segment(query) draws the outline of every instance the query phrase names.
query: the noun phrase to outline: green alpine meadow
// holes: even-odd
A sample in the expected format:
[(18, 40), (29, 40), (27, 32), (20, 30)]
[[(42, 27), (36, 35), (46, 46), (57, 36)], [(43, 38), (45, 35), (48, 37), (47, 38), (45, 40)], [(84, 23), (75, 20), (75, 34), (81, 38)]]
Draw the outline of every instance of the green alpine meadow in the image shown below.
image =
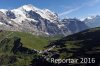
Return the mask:
[(0, 66), (100, 66), (100, 0), (0, 0)]
[[(71, 66), (69, 65), (71, 64), (65, 63), (66, 64), (60, 63), (62, 64), (51, 63), (50, 60), (51, 58), (55, 58), (57, 59), (62, 58), (60, 59), (77, 58), (77, 59), (84, 58), (95, 58), (95, 63), (90, 60), (90, 62), (93, 65), (99, 65), (100, 57), (100, 41), (99, 43), (100, 39), (99, 40), (100, 36), (100, 28), (98, 27), (96, 28), (88, 29), (84, 31), (77, 33), (61, 38), (61, 36), (58, 40), (58, 36), (54, 38), (56, 39), (54, 40), (51, 39), (52, 38), (47, 37), (35, 36), (29, 33), (22, 32), (6, 31), (2, 31), (1, 29), (0, 34), (0, 65), (3, 66), (34, 66), (45, 65), (43, 66), (47, 65), (49, 66), (51, 65), (56, 66), (60, 65), (60, 66), (64, 65), (62, 66), (66, 65)], [(88, 64), (81, 64), (79, 60), (78, 63), (73, 64), (70, 65), (83, 65), (84, 66)], [(46, 58), (49, 58), (49, 60), (46, 60)], [(50, 39), (52, 40), (51, 42), (49, 42)], [(89, 62), (85, 62), (85, 63), (89, 63)], [(92, 65), (91, 64), (90, 64), (88, 65)], [(82, 62), (84, 63), (84, 61)], [(50, 49), (51, 48), (53, 49)], [(47, 50), (49, 51), (46, 51)]]

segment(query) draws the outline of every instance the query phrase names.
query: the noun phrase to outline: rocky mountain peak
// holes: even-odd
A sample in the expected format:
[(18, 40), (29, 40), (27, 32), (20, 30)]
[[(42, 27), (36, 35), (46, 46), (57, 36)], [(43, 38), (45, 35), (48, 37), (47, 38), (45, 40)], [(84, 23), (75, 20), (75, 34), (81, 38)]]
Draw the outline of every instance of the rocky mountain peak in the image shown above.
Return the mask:
[(39, 8), (37, 8), (34, 6), (30, 4), (26, 5), (24, 5), (18, 8), (18, 10), (23, 10), (28, 11), (32, 10), (33, 11), (39, 10)]
[[(0, 10), (4, 15), (0, 14), (0, 25), (1, 23), (0, 28), (1, 29), (15, 31), (20, 31), (31, 32), (32, 34), (39, 35), (60, 35), (58, 34), (63, 35), (67, 35), (72, 34), (78, 32), (87, 28), (85, 25), (84, 23), (78, 20), (74, 19), (69, 19), (61, 20), (61, 21), (57, 18), (59, 18), (57, 14), (48, 9), (40, 9), (30, 4), (26, 5), (24, 5), (16, 9), (8, 10), (2, 9), (4, 10)], [(1, 18), (6, 17), (3, 19)], [(82, 27), (86, 27), (86, 28), (84, 28)], [(74, 28), (76, 29), (73, 29)], [(75, 31), (76, 30), (78, 31)]]

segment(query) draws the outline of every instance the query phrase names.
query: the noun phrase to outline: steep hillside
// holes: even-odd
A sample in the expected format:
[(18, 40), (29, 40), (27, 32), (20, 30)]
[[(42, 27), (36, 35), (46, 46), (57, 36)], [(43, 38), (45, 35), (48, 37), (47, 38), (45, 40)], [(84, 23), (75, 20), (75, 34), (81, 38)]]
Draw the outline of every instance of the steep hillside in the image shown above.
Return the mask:
[(6, 31), (0, 30), (0, 66), (32, 66), (32, 63), (36, 62), (36, 63), (38, 62), (34, 59), (40, 58), (42, 57), (40, 53), (39, 55), (39, 50), (43, 50), (47, 48), (44, 47), (47, 46), (49, 42), (53, 40), (57, 40), (59, 38), (57, 37), (53, 37), (55, 36), (51, 37), (50, 35), (50, 38), (48, 37), (35, 36), (29, 33), (19, 32), (10, 31)]
[[(90, 64), (90, 65), (94, 65), (92, 64), (96, 65), (97, 63), (97, 66), (100, 64), (100, 28), (99, 27), (97, 28), (89, 29), (75, 34), (65, 37), (59, 40), (53, 42), (48, 45), (48, 47), (55, 46), (55, 47), (52, 51), (51, 49), (51, 53), (54, 52), (56, 52), (54, 53), (49, 57), (60, 58), (95, 58), (95, 63), (89, 63), (87, 62), (82, 64), (82, 62), (80, 65), (86, 66)], [(56, 54), (58, 55), (56, 57), (55, 53)]]
[(20, 32), (8, 31), (1, 31), (0, 34), (0, 41), (4, 39), (5, 38), (9, 37), (13, 37), (16, 36), (21, 38), (21, 42), (23, 43), (23, 46), (28, 48), (33, 49), (42, 50), (46, 48), (43, 48), (47, 45), (50, 39), (49, 38), (47, 39), (46, 37), (36, 36), (29, 33)]
[(29, 66), (29, 64), (31, 64), (30, 60), (31, 62), (34, 56), (35, 59), (36, 55), (34, 54), (37, 54), (36, 51), (29, 49), (23, 46), (23, 44), (19, 41), (22, 40), (18, 37), (11, 37), (13, 38), (9, 37), (10, 38), (7, 37), (3, 39), (0, 41), (0, 66)]
[(89, 17), (84, 20), (84, 21), (88, 26), (92, 28), (96, 27), (100, 27), (100, 15), (96, 15), (96, 16)]
[(62, 21), (61, 21), (63, 25), (62, 27), (61, 25), (61, 28), (65, 36), (66, 35), (67, 36), (68, 35), (82, 31), (88, 28), (89, 28), (84, 22), (79, 20), (80, 19), (62, 19)]

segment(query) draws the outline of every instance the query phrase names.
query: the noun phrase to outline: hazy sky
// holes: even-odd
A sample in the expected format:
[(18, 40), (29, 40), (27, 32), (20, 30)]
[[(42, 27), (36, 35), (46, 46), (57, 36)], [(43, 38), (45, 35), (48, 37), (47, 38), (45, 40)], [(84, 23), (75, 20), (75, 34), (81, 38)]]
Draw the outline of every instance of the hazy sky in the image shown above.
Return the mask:
[(17, 8), (23, 5), (30, 4), (31, 4), (37, 7), (42, 9), (46, 8), (51, 10), (55, 12), (62, 18), (69, 17), (74, 18), (72, 17), (83, 18), (89, 16), (100, 14), (100, 0), (0, 0), (0, 10), (1, 8), (4, 9), (2, 8), (6, 9), (10, 9)]

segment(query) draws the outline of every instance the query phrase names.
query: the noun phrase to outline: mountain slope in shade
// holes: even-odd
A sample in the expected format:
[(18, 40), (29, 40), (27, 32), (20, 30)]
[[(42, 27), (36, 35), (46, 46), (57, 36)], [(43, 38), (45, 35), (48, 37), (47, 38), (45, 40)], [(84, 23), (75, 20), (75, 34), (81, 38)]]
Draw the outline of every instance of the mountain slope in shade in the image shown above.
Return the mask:
[[(99, 36), (100, 32), (100, 27), (97, 28), (89, 29), (72, 35), (70, 35), (59, 40), (53, 42), (48, 45), (47, 47), (51, 47), (55, 46), (55, 48), (54, 48), (50, 51), (48, 51), (52, 53), (51, 57), (56, 58), (95, 58), (95, 63), (91, 63), (89, 64), (87, 61), (86, 64), (82, 63), (84, 64), (79, 63), (81, 64), (71, 64), (73, 65), (77, 65), (88, 66), (88, 65), (92, 66), (90, 65), (96, 66), (100, 65), (100, 34)], [(64, 65), (66, 65), (65, 63)]]
[(96, 27), (100, 27), (100, 16), (98, 14), (97, 16), (93, 16), (89, 18), (86, 18), (84, 21), (88, 26), (92, 28)]
[[(84, 30), (88, 28), (85, 24), (85, 23), (80, 21), (76, 19), (66, 19), (69, 20), (64, 23), (66, 23), (65, 25), (62, 21), (64, 20), (60, 21), (58, 16), (57, 14), (53, 12), (48, 9), (42, 9), (36, 8), (36, 7), (29, 4), (30, 5), (25, 5), (20, 7), (16, 9), (11, 10), (1, 9), (0, 10), (0, 29), (13, 31), (29, 32), (36, 35), (67, 35), (72, 34), (78, 32), (82, 30)], [(70, 24), (66, 24), (69, 22), (70, 22)], [(74, 25), (70, 27), (69, 27), (70, 25)], [(77, 28), (75, 27), (77, 24)], [(73, 28), (75, 29), (70, 29)], [(85, 25), (82, 25), (83, 24)], [(83, 28), (84, 27), (86, 28)]]
[(77, 19), (62, 19), (61, 23), (62, 21), (62, 26), (60, 26), (60, 27), (66, 36), (66, 33), (70, 35), (71, 34), (76, 33), (83, 30), (87, 29), (88, 27), (84, 22)]

